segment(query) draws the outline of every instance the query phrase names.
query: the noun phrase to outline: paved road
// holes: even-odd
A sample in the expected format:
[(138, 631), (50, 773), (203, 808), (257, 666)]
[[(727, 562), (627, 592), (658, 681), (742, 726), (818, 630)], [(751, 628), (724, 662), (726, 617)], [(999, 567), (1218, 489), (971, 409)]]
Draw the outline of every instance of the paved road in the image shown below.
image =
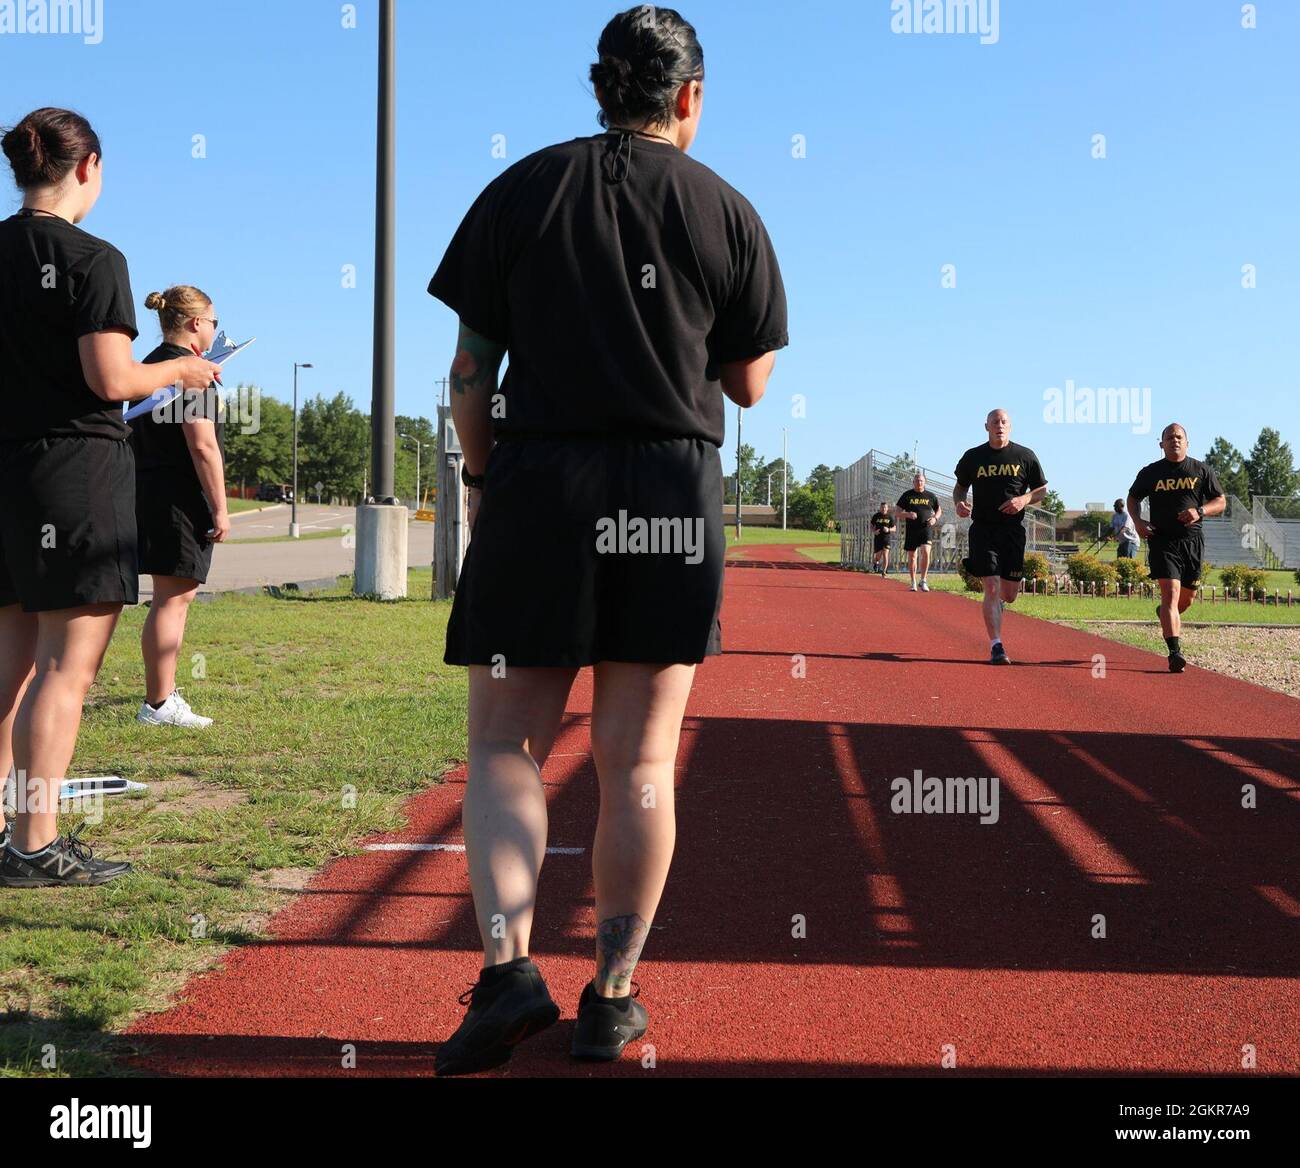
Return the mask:
[[(356, 552), (351, 539), (334, 538), (262, 543), (228, 543), (215, 549), (212, 574), (201, 592), (213, 593), (251, 587), (315, 581), (353, 572)], [(288, 534), (291, 510), (286, 504), (255, 511), (233, 515), (231, 540), (253, 540)], [(357, 516), (354, 508), (299, 504), (298, 515), (302, 534), (341, 529), (354, 534)], [(412, 521), (409, 536), (409, 563), (414, 567), (433, 563), (433, 524)], [(142, 602), (152, 596), (152, 578), (143, 575), (140, 584)]]

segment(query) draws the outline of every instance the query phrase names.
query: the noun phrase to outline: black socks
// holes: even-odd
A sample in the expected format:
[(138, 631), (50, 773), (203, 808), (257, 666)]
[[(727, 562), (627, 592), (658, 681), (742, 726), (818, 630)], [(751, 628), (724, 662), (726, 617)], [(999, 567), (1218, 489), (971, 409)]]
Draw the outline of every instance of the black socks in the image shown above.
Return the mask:
[(597, 993), (593, 987), (591, 992), (593, 1000), (598, 1004), (615, 1007), (623, 1012), (627, 1012), (630, 1006), (631, 998), (631, 994), (620, 997), (604, 997)]
[(484, 968), (480, 974), (479, 982), (486, 987), (494, 986), (504, 976), (512, 970), (530, 961), (530, 957), (522, 956), (507, 962)]
[(1180, 639), (1177, 635), (1170, 637), (1166, 637), (1165, 640), (1171, 654), (1180, 652)]

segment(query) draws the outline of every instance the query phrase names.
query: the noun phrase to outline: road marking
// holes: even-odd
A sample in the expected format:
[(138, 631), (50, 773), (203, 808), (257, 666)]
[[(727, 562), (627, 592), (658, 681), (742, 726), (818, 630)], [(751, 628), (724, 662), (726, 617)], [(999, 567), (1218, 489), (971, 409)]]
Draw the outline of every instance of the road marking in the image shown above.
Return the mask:
[[(366, 845), (364, 850), (386, 852), (415, 851), (435, 851), (466, 852), (465, 844), (429, 843), (387, 843)], [(563, 847), (546, 847), (546, 854), (580, 855), (585, 852), (585, 848)]]

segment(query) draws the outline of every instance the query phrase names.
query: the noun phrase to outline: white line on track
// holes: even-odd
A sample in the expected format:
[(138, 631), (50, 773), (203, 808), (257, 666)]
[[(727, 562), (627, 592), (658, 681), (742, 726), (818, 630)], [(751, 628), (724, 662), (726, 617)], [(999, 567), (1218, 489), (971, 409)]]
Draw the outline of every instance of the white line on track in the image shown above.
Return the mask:
[[(428, 843), (387, 843), (379, 844), (365, 845), (365, 850), (382, 852), (425, 851), (439, 851), (462, 852), (466, 850), (464, 844)], [(565, 847), (546, 847), (546, 854), (580, 855), (585, 852), (585, 848)]]

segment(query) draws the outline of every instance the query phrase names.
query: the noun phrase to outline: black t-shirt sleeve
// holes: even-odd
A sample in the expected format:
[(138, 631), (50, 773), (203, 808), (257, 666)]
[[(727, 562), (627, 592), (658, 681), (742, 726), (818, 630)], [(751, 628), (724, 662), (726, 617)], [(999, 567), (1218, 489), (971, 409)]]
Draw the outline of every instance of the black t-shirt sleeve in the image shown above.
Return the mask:
[(954, 471), (954, 475), (957, 485), (965, 487), (970, 486), (973, 476), (973, 471), (971, 465), (971, 452), (967, 451), (961, 457)]
[(753, 358), (788, 345), (787, 301), (778, 261), (769, 236), (761, 220), (754, 214), (737, 271), (737, 286), (732, 290), (727, 302), (717, 310), (712, 333), (712, 351), (714, 359), (718, 364)]
[(485, 188), (471, 206), (454, 235), (428, 287), (429, 293), (449, 306), (466, 326), (481, 336), (507, 346), (510, 334), (506, 274), (502, 260), (505, 241), (501, 238), (497, 212), (499, 189), (495, 180)]
[(76, 338), (112, 329), (122, 329), (129, 332), (133, 341), (138, 334), (126, 260), (116, 249), (108, 248), (95, 254), (76, 288), (73, 310)]
[(1214, 467), (1205, 464), (1203, 500), (1208, 501), (1222, 496), (1224, 492)]
[(1031, 491), (1045, 485), (1047, 481), (1036, 453), (1030, 457), (1025, 471), (1025, 479), (1027, 488)]
[(904, 494), (900, 496), (896, 504), (897, 507), (904, 510), (910, 510), (906, 502), (909, 492), (904, 492)]
[(1152, 488), (1151, 478), (1148, 467), (1143, 467), (1138, 473), (1129, 491), (1130, 496), (1139, 500), (1147, 498)]

